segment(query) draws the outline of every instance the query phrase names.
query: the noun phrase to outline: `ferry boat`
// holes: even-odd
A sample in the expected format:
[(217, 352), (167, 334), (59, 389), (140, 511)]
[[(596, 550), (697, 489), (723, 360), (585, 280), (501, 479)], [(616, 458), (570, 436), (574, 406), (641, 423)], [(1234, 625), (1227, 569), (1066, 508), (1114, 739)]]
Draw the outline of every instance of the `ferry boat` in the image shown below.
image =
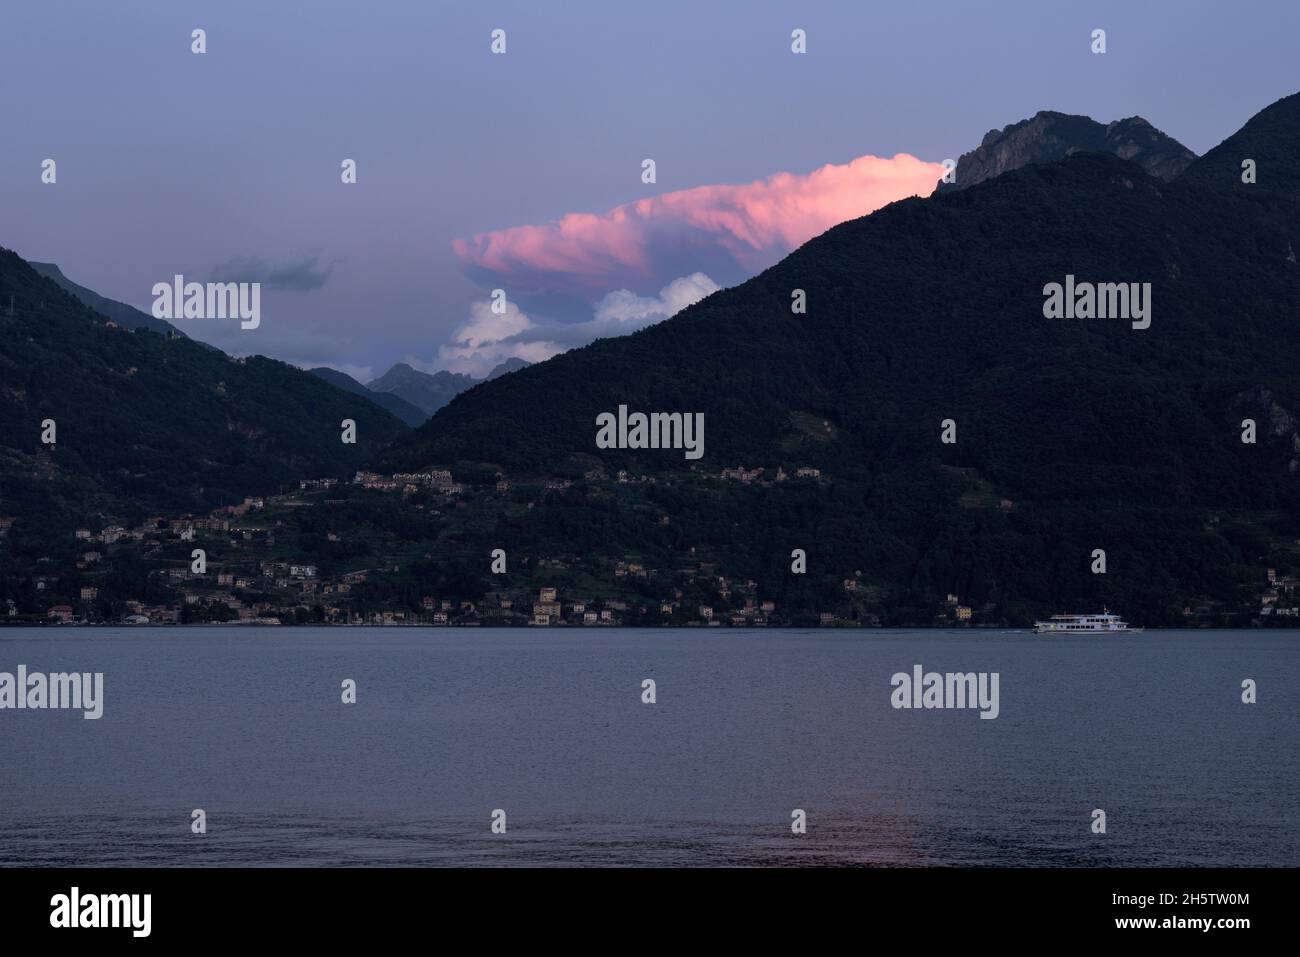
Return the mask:
[(1105, 610), (1100, 614), (1085, 615), (1069, 614), (1054, 615), (1047, 621), (1035, 621), (1034, 630), (1037, 634), (1088, 633), (1123, 633), (1134, 634), (1143, 632), (1142, 628), (1132, 628), (1118, 616)]

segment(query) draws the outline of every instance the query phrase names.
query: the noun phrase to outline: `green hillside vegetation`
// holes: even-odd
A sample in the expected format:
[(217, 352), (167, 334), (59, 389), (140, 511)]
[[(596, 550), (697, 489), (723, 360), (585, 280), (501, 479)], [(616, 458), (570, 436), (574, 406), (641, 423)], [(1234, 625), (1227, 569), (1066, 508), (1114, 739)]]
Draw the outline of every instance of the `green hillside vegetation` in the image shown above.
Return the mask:
[[(0, 250), (0, 514), (19, 518), (7, 539), (10, 551), (22, 551), (24, 541), (37, 548), (47, 535), (68, 533), (77, 524), (132, 522), (150, 514), (202, 511), (275, 490), (306, 476), (345, 476), (407, 429), (402, 423), (378, 407), (284, 363), (260, 357), (237, 359), (191, 340), (114, 326), (7, 250)], [(347, 417), (357, 421), (357, 444), (342, 444), (340, 422)], [(55, 421), (58, 439), (52, 449), (41, 442), (42, 420)]]
[(50, 279), (94, 311), (121, 326), (133, 329), (144, 329), (164, 335), (170, 333), (184, 337), (183, 332), (171, 323), (124, 303), (110, 299), (72, 281), (65, 276), (58, 265), (51, 263), (27, 262), (29, 266), (40, 275)]
[[(862, 571), (898, 609), (949, 592), (1018, 621), (1030, 610), (1090, 608), (1106, 602), (1147, 623), (1174, 623), (1190, 601), (1236, 601), (1261, 577), (1265, 556), (1300, 532), (1300, 378), (1293, 347), (1300, 315), (1300, 198), (1293, 172), (1300, 161), (1300, 95), (1277, 103), (1170, 184), (1115, 156), (1089, 153), (1017, 170), (963, 191), (901, 202), (826, 232), (759, 276), (634, 335), (595, 343), (460, 395), (423, 426), (377, 457), (381, 472), (444, 465), (525, 475), (580, 475), (595, 464), (669, 479), (688, 467), (680, 451), (596, 449), (596, 415), (617, 410), (704, 412), (707, 450), (699, 470), (803, 464), (820, 468), (827, 481), (797, 494), (785, 486), (657, 487), (647, 494), (672, 520), (667, 527), (574, 490), (565, 504), (500, 521), (473, 544), (478, 551), (511, 542), (544, 552), (613, 555), (658, 549), (660, 562), (692, 545), (713, 545), (730, 574), (750, 576), (792, 595)], [(1153, 320), (1146, 331), (1119, 319), (1045, 320), (1043, 286), (1069, 274), (1081, 281), (1152, 283)], [(1268, 190), (1240, 184), (1240, 144), (1247, 144)], [(809, 551), (809, 576), (791, 576), (788, 557), (795, 546)], [(1250, 416), (1261, 423), (1258, 444), (1241, 443), (1241, 421)], [(1089, 572), (1092, 549), (1107, 550), (1108, 574)], [(957, 421), (957, 444), (940, 443), (940, 422)], [(794, 289), (807, 291), (807, 315), (790, 312)]]

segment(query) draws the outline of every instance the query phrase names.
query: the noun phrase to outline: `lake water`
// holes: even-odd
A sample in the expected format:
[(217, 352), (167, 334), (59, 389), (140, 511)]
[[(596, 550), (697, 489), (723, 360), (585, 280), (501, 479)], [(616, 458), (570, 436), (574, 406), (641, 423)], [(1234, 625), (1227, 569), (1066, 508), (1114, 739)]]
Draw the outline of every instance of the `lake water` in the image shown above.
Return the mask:
[[(104, 672), (104, 717), (86, 721), (79, 711), (0, 710), (0, 865), (462, 865), (466, 864), (1300, 866), (1300, 631), (1148, 632), (1139, 636), (1038, 638), (1023, 632), (956, 631), (334, 629), (228, 628), (0, 629), (0, 672)], [(891, 676), (920, 664), (926, 671), (999, 673), (999, 715), (990, 721), (974, 710), (904, 710), (891, 707)], [(207, 812), (208, 833), (190, 833), (194, 808)], [(342, 680), (357, 681), (357, 704), (341, 703)], [(795, 808), (807, 811), (807, 834), (790, 833)], [(1258, 683), (1258, 704), (1241, 703), (1246, 678)], [(493, 810), (506, 811), (507, 833), (490, 833)], [(1091, 833), (1093, 809), (1106, 811), (1106, 834)], [(645, 678), (656, 681), (656, 704), (641, 703)]]

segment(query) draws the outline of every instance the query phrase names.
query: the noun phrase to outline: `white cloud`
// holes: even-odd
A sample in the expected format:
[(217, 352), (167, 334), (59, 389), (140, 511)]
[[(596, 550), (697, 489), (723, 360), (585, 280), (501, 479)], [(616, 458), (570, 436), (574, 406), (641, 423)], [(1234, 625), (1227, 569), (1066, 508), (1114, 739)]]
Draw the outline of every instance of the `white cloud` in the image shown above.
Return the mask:
[[(625, 335), (668, 318), (722, 288), (705, 274), (697, 272), (674, 280), (662, 288), (657, 296), (647, 297), (622, 289), (609, 293), (595, 304), (593, 318), (582, 322), (566, 323), (534, 321), (510, 301), (504, 314), (493, 313), (487, 301), (472, 303), (470, 320), (453, 333), (451, 342), (439, 348), (436, 367), (481, 376), (506, 359), (516, 357), (535, 363), (601, 338)], [(434, 364), (407, 359), (413, 366), (431, 371)]]
[(519, 357), (531, 362), (543, 361), (563, 350), (553, 343), (525, 338), (526, 334), (534, 330), (537, 325), (512, 302), (507, 301), (504, 313), (494, 313), (488, 300), (471, 304), (470, 319), (452, 334), (451, 342), (439, 348), (438, 357), (442, 368), (482, 377), (496, 365), (508, 358)]
[(595, 323), (602, 323), (610, 321), (633, 324), (636, 329), (662, 320), (701, 300), (722, 288), (710, 278), (699, 271), (690, 275), (676, 279), (661, 289), (657, 297), (640, 296), (624, 288), (607, 294), (595, 304)]
[(483, 345), (499, 342), (532, 328), (534, 324), (513, 302), (506, 301), (504, 311), (500, 313), (493, 312), (490, 302), (481, 301), (471, 304), (469, 321), (461, 326), (452, 334), (451, 341), (458, 348), (473, 349)]

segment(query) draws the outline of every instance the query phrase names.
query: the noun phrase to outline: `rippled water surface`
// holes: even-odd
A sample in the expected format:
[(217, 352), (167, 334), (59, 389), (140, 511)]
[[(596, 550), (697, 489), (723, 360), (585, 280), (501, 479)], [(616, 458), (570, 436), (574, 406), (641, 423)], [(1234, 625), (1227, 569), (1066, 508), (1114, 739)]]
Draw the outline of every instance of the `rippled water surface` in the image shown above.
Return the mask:
[[(1300, 632), (1148, 632), (1140, 636), (1040, 638), (1016, 632), (940, 631), (294, 629), (0, 629), (0, 672), (104, 672), (104, 715), (96, 721), (68, 711), (0, 710), (0, 864), (279, 865), (642, 864), (661, 865), (1300, 865)], [(999, 716), (983, 721), (976, 710), (897, 710), (891, 706), (891, 676), (920, 664), (929, 672), (998, 672)], [(208, 834), (190, 833), (194, 808), (207, 811)], [(357, 681), (357, 704), (340, 703), (342, 680)], [(807, 811), (807, 834), (791, 834), (791, 812)], [(507, 833), (489, 831), (493, 809), (506, 810)], [(1240, 702), (1247, 677), (1258, 685), (1258, 704)], [(657, 704), (640, 701), (645, 678), (656, 681)], [(1089, 829), (1096, 808), (1107, 812), (1106, 834)]]

